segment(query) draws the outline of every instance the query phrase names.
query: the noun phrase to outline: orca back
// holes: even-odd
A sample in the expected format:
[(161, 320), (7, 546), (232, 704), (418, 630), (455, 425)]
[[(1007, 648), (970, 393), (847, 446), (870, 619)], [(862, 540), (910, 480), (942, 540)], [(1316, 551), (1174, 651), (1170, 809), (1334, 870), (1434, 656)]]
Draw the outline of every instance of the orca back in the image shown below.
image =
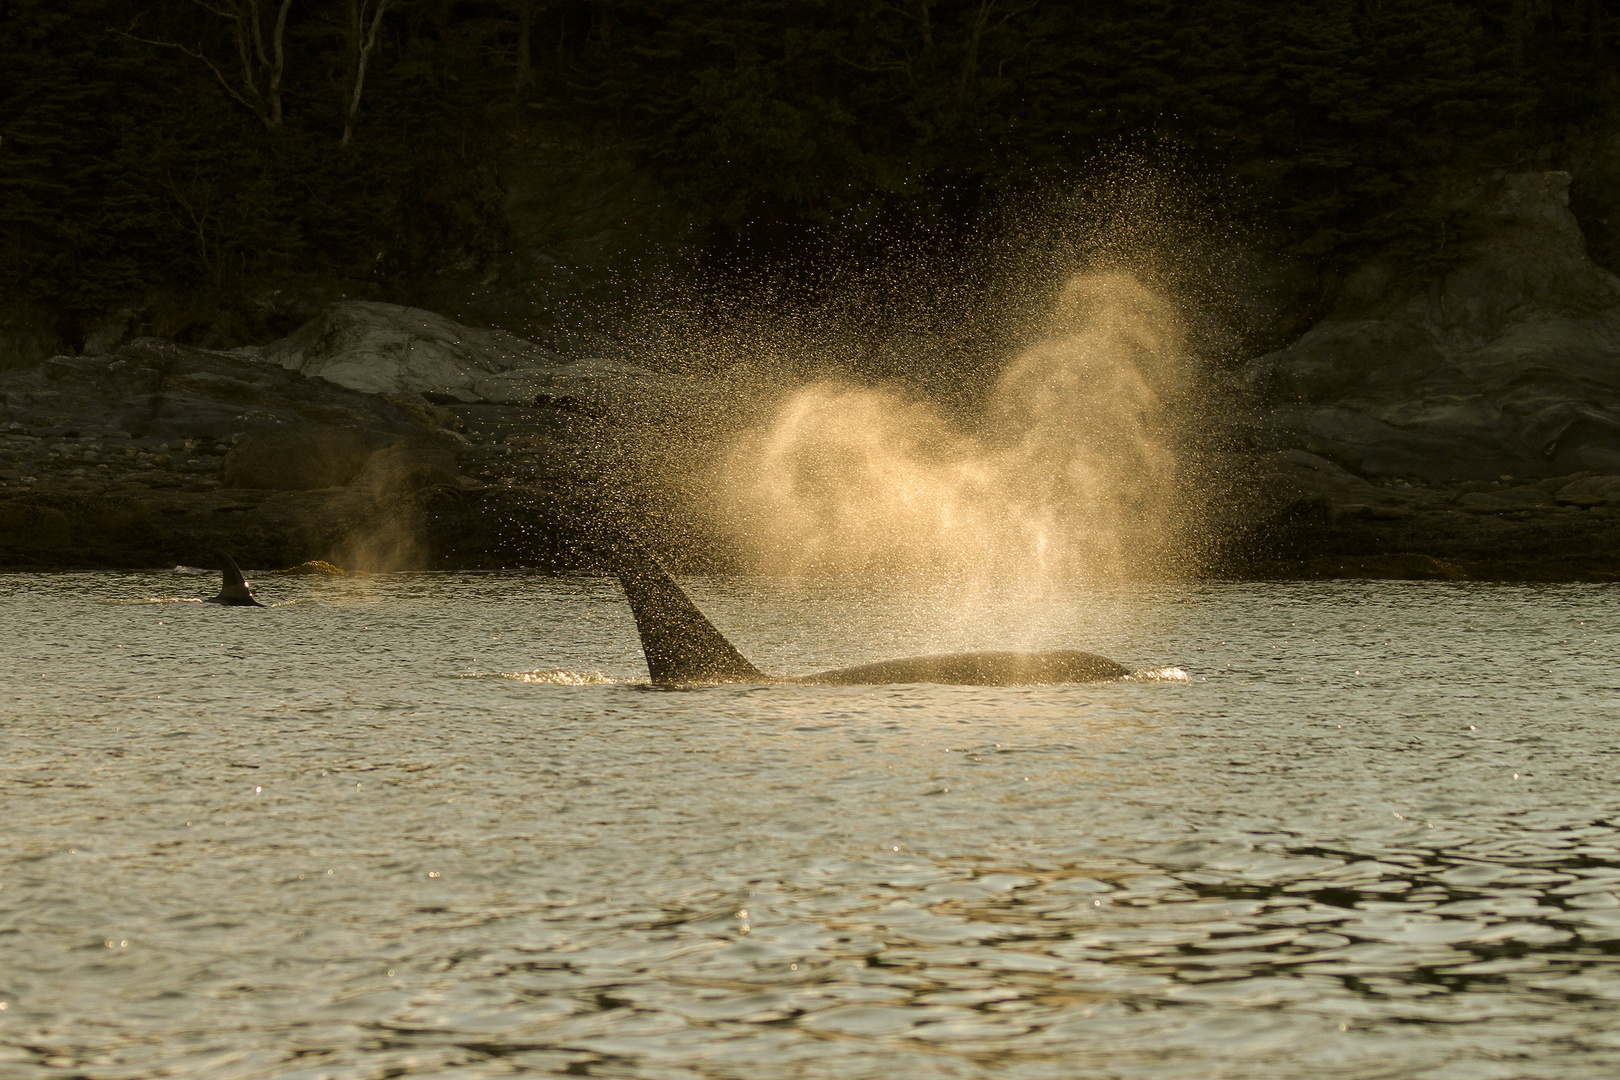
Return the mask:
[(918, 683), (987, 686), (1043, 685), (1100, 681), (1130, 675), (1129, 668), (1096, 654), (1070, 650), (1059, 650), (1039, 653), (993, 652), (965, 653), (895, 659), (796, 677), (786, 681), (801, 684), (824, 685), (872, 685)]
[(773, 681), (748, 661), (695, 606), (648, 549), (632, 541), (625, 541), (614, 548), (614, 569), (627, 598), (635, 620), (652, 681), (657, 684)]

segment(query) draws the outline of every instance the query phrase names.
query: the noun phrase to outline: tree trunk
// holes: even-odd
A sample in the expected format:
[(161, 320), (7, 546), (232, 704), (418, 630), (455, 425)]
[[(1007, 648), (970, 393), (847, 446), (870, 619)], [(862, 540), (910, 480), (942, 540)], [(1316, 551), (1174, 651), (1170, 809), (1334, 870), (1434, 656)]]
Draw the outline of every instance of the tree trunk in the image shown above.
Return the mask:
[(518, 34), (516, 49), (516, 72), (514, 78), (514, 94), (521, 95), (532, 80), (531, 43), (531, 36), (536, 6), (533, 0), (517, 0)]
[(283, 126), (283, 109), (281, 91), (285, 60), (284, 39), (285, 27), (292, 0), (282, 0), (271, 34), (271, 47), (267, 65), (268, 69), (267, 96), (270, 106), (269, 126), (273, 128)]
[(352, 52), (351, 57), (354, 65), (352, 88), (347, 96), (341, 145), (346, 146), (351, 144), (360, 105), (369, 58), (376, 44), (382, 20), (391, 0), (348, 0), (349, 20), (347, 30)]

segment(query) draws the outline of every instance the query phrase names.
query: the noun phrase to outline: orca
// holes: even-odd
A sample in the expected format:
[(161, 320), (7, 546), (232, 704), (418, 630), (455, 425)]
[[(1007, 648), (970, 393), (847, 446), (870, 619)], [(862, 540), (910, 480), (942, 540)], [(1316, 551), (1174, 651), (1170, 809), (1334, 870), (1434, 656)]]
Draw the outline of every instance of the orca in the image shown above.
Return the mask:
[(1037, 653), (984, 652), (915, 657), (877, 662), (799, 676), (771, 676), (758, 669), (735, 648), (694, 605), (652, 553), (640, 544), (615, 545), (611, 564), (631, 606), (653, 684), (759, 683), (825, 685), (874, 685), (912, 683), (990, 686), (1004, 686), (1103, 681), (1128, 675), (1131, 670), (1103, 656), (1064, 649)]
[(222, 552), (216, 552), (222, 572), (222, 586), (219, 594), (203, 602), (229, 606), (255, 606), (264, 607), (254, 597), (238, 567), (230, 557)]

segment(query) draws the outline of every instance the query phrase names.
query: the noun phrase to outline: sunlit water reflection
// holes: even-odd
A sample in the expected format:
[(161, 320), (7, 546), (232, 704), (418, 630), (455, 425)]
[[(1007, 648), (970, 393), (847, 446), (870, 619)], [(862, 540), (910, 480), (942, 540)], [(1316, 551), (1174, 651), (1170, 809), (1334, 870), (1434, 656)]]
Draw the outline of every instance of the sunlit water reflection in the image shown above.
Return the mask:
[(908, 583), (693, 582), (693, 596), (762, 668), (794, 672), (937, 648), (1022, 646), (1091, 648), (1145, 669), (1180, 666), (1189, 678), (1041, 688), (805, 687), (649, 689), (623, 600), (608, 579), (507, 575), (261, 580), (268, 611), (145, 601), (210, 593), (212, 581), (157, 574), (0, 578), (0, 1002), (0, 1075), (19, 1078), (500, 1076), (528, 1072), (635, 1078), (948, 1077), (1042, 1078), (1607, 1077), (1620, 1073), (1620, 787), (1616, 787), (1620, 641), (1612, 588), (1360, 583), (1116, 587), (919, 621), (942, 598)]

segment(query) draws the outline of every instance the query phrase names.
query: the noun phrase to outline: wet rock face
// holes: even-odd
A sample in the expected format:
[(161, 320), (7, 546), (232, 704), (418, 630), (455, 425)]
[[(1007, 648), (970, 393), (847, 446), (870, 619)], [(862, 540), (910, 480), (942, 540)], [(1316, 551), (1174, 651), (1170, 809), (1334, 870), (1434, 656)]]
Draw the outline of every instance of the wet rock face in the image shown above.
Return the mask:
[[(30, 369), (0, 373), (0, 566), (46, 568), (204, 564), (223, 546), (247, 566), (288, 566), (316, 558), (356, 570), (578, 564), (581, 540), (624, 523), (688, 558), (694, 568), (723, 569), (726, 560), (697, 515), (703, 493), (679, 488), (682, 470), (704, 460), (725, 428), (691, 428), (681, 419), (715, 414), (722, 394), (747, 398), (746, 388), (579, 364), (513, 370), (547, 390), (518, 405), (488, 399), (442, 406), (417, 393), (368, 394), (246, 355), (212, 352), (146, 338), (105, 357), (57, 357)], [(1595, 469), (1446, 482), (1380, 475), (1298, 448), (1259, 455), (1238, 455), (1220, 469), (1243, 494), (1215, 511), (1236, 572), (1457, 578), (1471, 576), (1620, 577), (1620, 471)]]
[(0, 504), (0, 544), (32, 551), (55, 553), (66, 552), (70, 547), (73, 532), (69, 518), (62, 511), (51, 508), (23, 505), (17, 506)]
[(1297, 449), (1256, 456), (1240, 455), (1226, 465), (1230, 474), (1244, 476), (1248, 492), (1214, 512), (1225, 515), (1218, 527), (1237, 556), (1228, 570), (1242, 575), (1459, 579), (1485, 577), (1537, 580), (1620, 580), (1620, 475), (1582, 473), (1536, 479), (1510, 476), (1458, 483), (1357, 475), (1318, 455)]
[(1451, 480), (1559, 476), (1581, 471), (1620, 472), (1620, 279), (1587, 259), (1578, 225), (1568, 209), (1567, 173), (1509, 175), (1464, 199), (1472, 235), (1452, 269), (1437, 281), (1413, 285), (1387, 264), (1372, 263), (1353, 276), (1336, 311), (1292, 346), (1254, 361), (1245, 378), (1273, 409), (1270, 423), (1294, 441), (1369, 475)]
[(256, 488), (280, 490), (309, 490), (342, 486), (355, 479), (378, 448), (362, 429), (309, 424), (293, 427), (244, 433), (223, 459), (220, 474), (221, 485), (228, 488)]
[(55, 357), (33, 368), (7, 373), (0, 381), (0, 422), (4, 428), (0, 482), (15, 490), (42, 483), (93, 494), (113, 488), (211, 490), (221, 485), (289, 490), (336, 486), (353, 479), (376, 448), (425, 434), (422, 416), (408, 408), (240, 357), (144, 338), (108, 357)]
[(514, 405), (485, 401), (446, 407), (415, 393), (364, 393), (243, 354), (215, 352), (144, 338), (103, 357), (56, 357), (28, 369), (0, 373), (0, 567), (57, 568), (207, 564), (214, 549), (231, 550), (245, 565), (286, 566), (317, 558), (358, 570), (573, 564), (580, 536), (612, 509), (631, 508), (651, 485), (633, 466), (661, 469), (674, 452), (665, 442), (648, 442), (597, 408), (582, 407), (566, 377), (580, 365), (561, 365), (543, 402)]
[[(380, 549), (377, 537), (394, 537), (400, 563), (426, 556), (462, 529), (481, 485), (462, 476), (456, 463), (462, 440), (441, 425), (457, 423), (451, 414), (419, 398), (390, 401), (244, 357), (145, 338), (104, 357), (57, 357), (30, 368), (0, 374), (0, 566), (135, 566), (206, 560), (209, 548), (224, 546), (266, 566), (346, 554), (359, 558)], [(368, 472), (368, 465), (379, 452), (385, 459)]]
[(368, 454), (362, 467), (349, 482), (357, 488), (375, 492), (391, 492), (420, 491), (440, 487), (453, 488), (464, 485), (458, 465), (459, 454), (441, 442), (432, 443), (416, 440), (396, 443)]

